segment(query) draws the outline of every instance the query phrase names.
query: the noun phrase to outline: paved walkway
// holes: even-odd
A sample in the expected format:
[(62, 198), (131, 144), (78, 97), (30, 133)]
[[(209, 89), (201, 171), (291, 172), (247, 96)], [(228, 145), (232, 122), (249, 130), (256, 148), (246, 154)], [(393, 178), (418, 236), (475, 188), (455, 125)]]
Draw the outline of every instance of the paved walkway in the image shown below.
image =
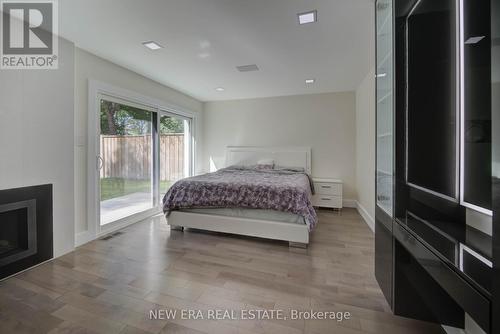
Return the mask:
[(152, 202), (153, 204), (152, 195), (148, 192), (138, 192), (106, 200), (101, 202), (101, 225), (104, 225), (137, 213), (153, 208)]

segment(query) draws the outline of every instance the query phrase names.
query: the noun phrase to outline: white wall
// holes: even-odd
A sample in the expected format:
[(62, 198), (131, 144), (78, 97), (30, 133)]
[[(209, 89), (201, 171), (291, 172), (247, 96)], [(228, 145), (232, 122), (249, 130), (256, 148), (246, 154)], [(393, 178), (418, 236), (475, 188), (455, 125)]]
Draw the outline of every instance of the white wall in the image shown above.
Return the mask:
[(72, 250), (74, 246), (74, 170), (73, 147), (74, 125), (74, 45), (60, 38), (59, 43), (59, 70), (0, 70), (0, 189), (4, 189), (51, 183), (53, 187), (53, 211), (54, 255), (58, 256)]
[(203, 169), (208, 172), (211, 158), (217, 167), (223, 167), (225, 160), (225, 147), (229, 145), (281, 146), (310, 146), (312, 150), (312, 175), (318, 177), (326, 177), (337, 178), (344, 180), (344, 199), (356, 199), (355, 182), (355, 96), (353, 92), (317, 94), (215, 102), (206, 102), (204, 108), (203, 131)]
[[(76, 47), (75, 52), (75, 149), (74, 157), (75, 163), (75, 224), (77, 234), (86, 231), (89, 223), (95, 224), (95, 222), (89, 222), (87, 218), (87, 149), (88, 95), (88, 80), (93, 79), (125, 89), (175, 105), (196, 112), (202, 112), (202, 103), (188, 96), (117, 65)], [(201, 155), (201, 146), (197, 143), (197, 156)], [(198, 128), (195, 132), (201, 136), (201, 128)], [(197, 123), (199, 127), (202, 121), (200, 116)]]
[(356, 187), (358, 196), (357, 198), (360, 211), (369, 225), (374, 229), (375, 205), (375, 126), (376, 122), (375, 113), (375, 74), (373, 68), (363, 80), (356, 90)]

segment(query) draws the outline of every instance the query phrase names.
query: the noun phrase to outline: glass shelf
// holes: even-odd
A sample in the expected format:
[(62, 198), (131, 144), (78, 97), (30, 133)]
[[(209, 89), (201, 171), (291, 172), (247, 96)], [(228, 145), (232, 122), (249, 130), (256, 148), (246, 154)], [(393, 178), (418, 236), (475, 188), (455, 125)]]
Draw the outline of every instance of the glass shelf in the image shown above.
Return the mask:
[(378, 0), (376, 4), (377, 37), (376, 68), (376, 78), (377, 130), (376, 140), (377, 150), (376, 164), (377, 176), (377, 189), (376, 200), (379, 207), (392, 217), (393, 207), (393, 177), (394, 173), (393, 160), (394, 153), (393, 148), (394, 139), (393, 138), (393, 64), (393, 5), (392, 0)]

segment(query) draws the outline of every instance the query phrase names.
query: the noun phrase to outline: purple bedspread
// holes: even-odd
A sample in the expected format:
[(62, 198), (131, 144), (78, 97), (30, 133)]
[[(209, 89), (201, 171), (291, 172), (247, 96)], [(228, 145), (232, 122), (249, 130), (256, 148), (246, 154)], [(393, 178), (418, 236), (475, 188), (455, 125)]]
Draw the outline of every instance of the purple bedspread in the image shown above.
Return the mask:
[(229, 167), (215, 172), (183, 179), (175, 182), (163, 198), (163, 211), (168, 216), (170, 212), (177, 209), (198, 208), (243, 208), (266, 209), (288, 212), (302, 216), (310, 231), (315, 226), (317, 219), (316, 213), (311, 203), (310, 196), (314, 191), (310, 177), (306, 173), (288, 170), (265, 170), (237, 167)]

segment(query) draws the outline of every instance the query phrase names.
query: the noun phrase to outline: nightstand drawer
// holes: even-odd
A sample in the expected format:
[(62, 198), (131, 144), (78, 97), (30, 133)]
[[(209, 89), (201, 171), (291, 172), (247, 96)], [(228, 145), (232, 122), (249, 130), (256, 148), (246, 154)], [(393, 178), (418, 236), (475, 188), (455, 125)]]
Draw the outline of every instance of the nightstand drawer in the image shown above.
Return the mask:
[(342, 208), (342, 197), (340, 196), (331, 196), (319, 194), (315, 194), (312, 198), (312, 202), (314, 206), (322, 207), (337, 208)]
[(336, 183), (314, 182), (314, 186), (316, 194), (329, 195), (338, 196), (342, 196), (342, 184), (338, 183), (337, 183)]

